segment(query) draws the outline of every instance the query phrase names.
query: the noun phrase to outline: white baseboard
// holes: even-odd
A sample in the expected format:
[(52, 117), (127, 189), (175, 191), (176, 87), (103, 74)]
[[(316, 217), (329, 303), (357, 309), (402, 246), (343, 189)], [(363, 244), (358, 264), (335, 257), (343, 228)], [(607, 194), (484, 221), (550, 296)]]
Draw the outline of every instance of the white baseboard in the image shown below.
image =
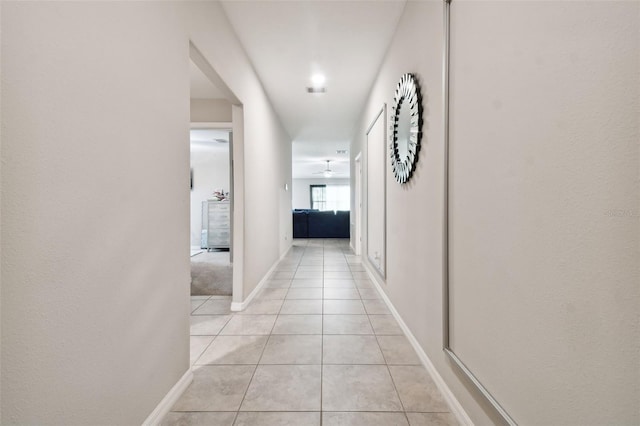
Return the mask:
[(171, 389), (160, 402), (153, 411), (142, 424), (142, 426), (155, 426), (159, 424), (177, 401), (193, 380), (193, 373), (190, 367), (185, 373)]
[(382, 289), (376, 274), (371, 269), (369, 264), (364, 261), (362, 263), (366, 270), (371, 280), (376, 287), (381, 297), (398, 323), (420, 359), (420, 360), (436, 384), (448, 405), (452, 413), (461, 425), (466, 426), (473, 426), (473, 422), (465, 411), (460, 403), (451, 391), (444, 380), (438, 372), (432, 362), (395, 308), (386, 294)]
[(268, 280), (279, 264), (284, 258), (288, 253), (291, 249), (292, 245), (289, 245), (288, 249), (284, 251), (284, 252), (280, 257), (271, 267), (252, 291), (243, 302), (232, 302), (230, 309), (232, 311), (243, 311), (250, 304), (253, 299), (262, 289)]

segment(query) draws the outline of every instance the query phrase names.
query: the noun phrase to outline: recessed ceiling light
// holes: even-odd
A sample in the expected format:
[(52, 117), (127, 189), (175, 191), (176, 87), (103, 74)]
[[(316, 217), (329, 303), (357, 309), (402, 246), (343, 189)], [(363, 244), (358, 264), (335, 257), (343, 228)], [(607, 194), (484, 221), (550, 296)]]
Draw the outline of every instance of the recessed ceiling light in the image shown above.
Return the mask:
[(312, 85), (317, 88), (323, 86), (326, 80), (325, 76), (322, 74), (314, 74), (311, 78)]

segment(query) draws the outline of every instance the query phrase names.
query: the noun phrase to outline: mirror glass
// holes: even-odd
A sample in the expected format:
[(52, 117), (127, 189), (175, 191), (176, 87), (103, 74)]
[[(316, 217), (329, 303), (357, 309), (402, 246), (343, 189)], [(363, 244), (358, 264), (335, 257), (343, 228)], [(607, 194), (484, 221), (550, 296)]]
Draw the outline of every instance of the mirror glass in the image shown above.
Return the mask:
[(409, 150), (409, 141), (411, 125), (411, 114), (410, 107), (404, 99), (399, 105), (397, 128), (397, 154), (400, 161), (407, 159)]

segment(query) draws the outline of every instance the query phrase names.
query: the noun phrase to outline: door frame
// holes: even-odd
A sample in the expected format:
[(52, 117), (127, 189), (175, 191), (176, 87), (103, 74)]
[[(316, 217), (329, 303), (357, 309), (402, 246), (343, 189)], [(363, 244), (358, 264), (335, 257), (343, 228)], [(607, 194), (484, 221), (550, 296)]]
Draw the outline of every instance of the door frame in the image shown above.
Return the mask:
[(356, 156), (354, 161), (355, 169), (354, 196), (354, 203), (355, 233), (353, 247), (355, 255), (360, 256), (362, 249), (362, 152), (359, 152)]
[[(245, 298), (244, 289), (244, 208), (244, 108), (242, 103), (190, 39), (189, 44), (189, 58), (222, 93), (225, 99), (231, 103), (232, 114), (231, 127), (233, 135), (233, 140), (230, 144), (230, 167), (232, 175), (230, 182), (232, 186), (231, 199), (231, 229), (230, 254), (233, 260), (232, 264), (233, 278), (231, 311), (241, 310)], [(196, 123), (199, 125), (214, 126), (221, 123)], [(225, 128), (229, 128), (229, 123), (224, 123)]]

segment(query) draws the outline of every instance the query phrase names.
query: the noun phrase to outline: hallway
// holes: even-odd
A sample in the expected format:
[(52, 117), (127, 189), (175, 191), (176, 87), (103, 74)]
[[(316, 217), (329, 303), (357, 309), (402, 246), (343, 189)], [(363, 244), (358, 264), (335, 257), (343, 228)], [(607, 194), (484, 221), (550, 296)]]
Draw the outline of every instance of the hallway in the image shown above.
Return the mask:
[[(412, 1), (408, 0), (82, 1), (2, 0), (0, 10), (0, 425), (128, 425), (275, 424), (451, 425), (640, 426), (640, 1)], [(188, 249), (201, 247), (200, 206), (189, 199), (202, 183), (202, 200), (233, 187), (229, 217), (218, 215), (221, 241), (228, 222), (233, 261), (231, 290), (191, 292), (192, 274)], [(356, 258), (345, 240), (293, 240), (295, 209), (329, 208), (336, 193), (336, 210), (349, 211), (350, 246), (360, 245), (362, 258)], [(190, 129), (233, 129), (233, 139), (210, 135), (204, 143), (229, 150), (214, 181), (191, 165)], [(320, 211), (299, 222), (299, 236), (325, 238), (331, 215)], [(209, 91), (191, 83), (206, 80)]]
[(368, 425), (452, 425), (456, 423), (441, 395), (364, 270), (359, 257), (352, 255), (348, 240), (295, 240), (292, 248), (278, 265), (261, 292), (243, 312), (233, 313), (229, 310), (230, 299), (222, 296), (192, 296), (191, 333), (191, 362), (194, 366), (194, 381), (165, 418), (162, 425)]

